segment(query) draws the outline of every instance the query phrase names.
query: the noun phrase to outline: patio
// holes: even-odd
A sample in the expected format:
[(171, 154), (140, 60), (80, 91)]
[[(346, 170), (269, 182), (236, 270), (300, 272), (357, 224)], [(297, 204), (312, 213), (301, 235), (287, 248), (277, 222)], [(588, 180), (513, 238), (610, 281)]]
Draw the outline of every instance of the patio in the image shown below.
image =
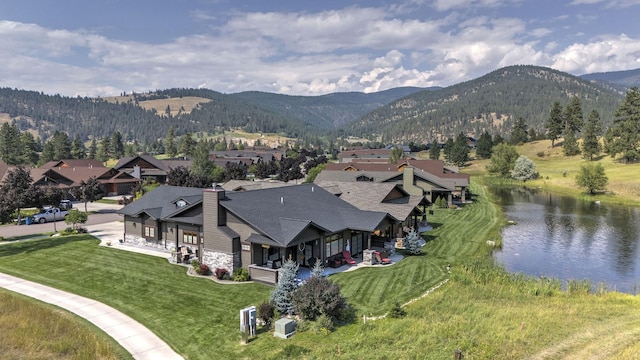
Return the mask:
[[(351, 265), (345, 264), (335, 268), (329, 267), (325, 267), (324, 271), (323, 273), (325, 277), (337, 273), (352, 271), (359, 269), (373, 267), (386, 267), (391, 266), (404, 258), (404, 256), (398, 252), (394, 252), (396, 253), (388, 257), (393, 261), (389, 264), (378, 264), (370, 265), (363, 262), (363, 256), (361, 255), (352, 258), (356, 261), (356, 265)], [(305, 267), (300, 267), (298, 270), (297, 280), (298, 279), (303, 282), (309, 278), (311, 274), (310, 271), (312, 269)]]

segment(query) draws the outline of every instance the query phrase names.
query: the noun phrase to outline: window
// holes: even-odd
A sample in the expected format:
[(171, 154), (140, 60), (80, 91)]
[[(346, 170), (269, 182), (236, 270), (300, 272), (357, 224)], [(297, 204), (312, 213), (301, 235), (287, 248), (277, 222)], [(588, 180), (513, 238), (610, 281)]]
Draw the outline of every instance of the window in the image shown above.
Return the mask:
[(155, 238), (155, 227), (147, 226), (145, 226), (144, 229), (144, 236), (150, 238)]
[(335, 255), (341, 252), (344, 248), (343, 238), (341, 234), (336, 234), (329, 236), (326, 240), (325, 247), (326, 245), (325, 252), (325, 256), (328, 257)]
[(183, 243), (192, 244), (198, 244), (198, 234), (195, 232), (188, 231), (184, 231), (183, 234)]

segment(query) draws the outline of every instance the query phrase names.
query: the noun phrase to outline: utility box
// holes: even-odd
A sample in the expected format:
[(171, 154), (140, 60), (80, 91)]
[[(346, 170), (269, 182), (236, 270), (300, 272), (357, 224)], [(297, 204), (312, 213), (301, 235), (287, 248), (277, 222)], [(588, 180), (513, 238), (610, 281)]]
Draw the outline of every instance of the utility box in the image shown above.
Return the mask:
[(247, 345), (249, 337), (256, 337), (256, 332), (257, 314), (255, 306), (251, 306), (240, 310), (240, 330), (242, 334), (242, 343)]
[(291, 319), (282, 318), (275, 322), (275, 329), (274, 336), (280, 337), (285, 339), (291, 337), (295, 333), (295, 329), (296, 325), (295, 321)]

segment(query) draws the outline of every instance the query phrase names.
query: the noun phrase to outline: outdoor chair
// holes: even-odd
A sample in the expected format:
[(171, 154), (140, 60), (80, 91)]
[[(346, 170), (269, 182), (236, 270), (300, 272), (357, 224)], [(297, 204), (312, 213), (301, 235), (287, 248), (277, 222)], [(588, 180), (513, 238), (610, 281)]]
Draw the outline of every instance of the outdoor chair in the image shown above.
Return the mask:
[(346, 250), (343, 250), (342, 253), (343, 258), (347, 264), (352, 265), (356, 265), (356, 261), (352, 259), (350, 252)]
[(374, 255), (377, 263), (385, 265), (387, 264), (391, 264), (392, 262), (390, 258), (382, 257), (379, 251), (374, 251)]

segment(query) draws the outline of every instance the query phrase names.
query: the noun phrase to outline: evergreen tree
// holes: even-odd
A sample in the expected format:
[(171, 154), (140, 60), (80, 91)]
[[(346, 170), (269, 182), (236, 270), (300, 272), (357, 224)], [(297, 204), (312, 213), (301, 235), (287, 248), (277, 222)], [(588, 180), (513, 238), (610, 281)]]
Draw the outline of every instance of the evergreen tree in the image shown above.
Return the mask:
[(53, 143), (53, 148), (54, 152), (53, 156), (53, 160), (57, 160), (68, 159), (72, 158), (71, 153), (71, 141), (68, 135), (64, 132), (56, 131), (53, 136), (49, 141)]
[(581, 102), (578, 97), (573, 97), (570, 102), (566, 106), (563, 115), (564, 126), (563, 129), (565, 136), (570, 132), (573, 132), (574, 136), (580, 132), (583, 125), (584, 117)]
[(580, 153), (580, 149), (577, 140), (573, 131), (570, 127), (565, 136), (563, 144), (563, 151), (566, 156), (572, 156), (577, 155)]
[(441, 149), (439, 144), (437, 140), (435, 139), (434, 139), (430, 146), (429, 151), (429, 159), (438, 160), (440, 157), (440, 153)]
[(209, 160), (209, 145), (208, 141), (204, 140), (200, 140), (197, 144), (193, 156), (193, 160), (190, 172), (195, 175), (203, 175), (210, 176), (213, 174), (213, 170), (215, 166), (213, 162)]
[(197, 145), (197, 143), (194, 139), (191, 133), (186, 133), (185, 135), (181, 137), (181, 143), (180, 152), (186, 156), (189, 157), (193, 156), (194, 153)]
[(492, 155), (490, 161), (490, 163), (487, 167), (487, 171), (493, 174), (503, 177), (509, 177), (517, 159), (519, 156), (514, 146), (505, 143), (501, 143), (493, 147)]
[(478, 158), (487, 159), (491, 157), (491, 155), (493, 144), (491, 136), (486, 130), (479, 138), (476, 145), (476, 155)]
[(165, 153), (171, 158), (173, 158), (177, 156), (178, 149), (175, 140), (175, 134), (174, 127), (170, 126), (167, 133), (164, 146), (165, 148)]
[(637, 87), (633, 87), (628, 91), (624, 100), (614, 114), (614, 120), (612, 126), (612, 139), (608, 146), (609, 154), (614, 157), (621, 153), (623, 158), (627, 163), (640, 160), (640, 91)]
[(53, 143), (54, 142), (48, 141), (43, 145), (43, 150), (40, 157), (40, 163), (44, 163), (55, 160), (55, 151)]
[(538, 175), (535, 164), (527, 157), (521, 154), (516, 160), (511, 175), (512, 178), (521, 181), (526, 182), (527, 180), (531, 180), (536, 179)]
[(72, 143), (71, 148), (71, 154), (72, 158), (77, 159), (84, 159), (86, 156), (86, 148), (81, 140), (78, 134), (76, 134)]
[(469, 156), (470, 148), (469, 150), (468, 140), (467, 136), (460, 132), (457, 137), (452, 148), (451, 149), (451, 153), (448, 159), (451, 163), (457, 166), (461, 166), (465, 165), (468, 160), (469, 162)]
[(586, 122), (584, 130), (582, 148), (582, 153), (584, 158), (592, 161), (594, 156), (598, 156), (602, 152), (602, 147), (599, 141), (598, 136), (600, 136), (602, 131), (602, 126), (599, 114), (597, 110), (593, 110), (589, 115)]
[(560, 137), (564, 130), (563, 125), (563, 111), (560, 102), (557, 101), (553, 103), (551, 108), (549, 117), (546, 122), (545, 126), (547, 130), (547, 139), (551, 140), (552, 146), (553, 148), (555, 145), (555, 141)]
[(31, 133), (25, 130), (20, 136), (20, 141), (22, 145), (21, 159), (20, 163), (30, 165), (36, 165), (39, 159), (38, 150), (38, 145), (36, 141)]
[(93, 137), (89, 148), (87, 158), (92, 159), (96, 159), (97, 153), (97, 143), (95, 137)]
[(298, 264), (288, 258), (279, 270), (278, 281), (270, 296), (270, 300), (280, 313), (286, 315), (293, 315), (293, 305), (290, 297), (297, 287), (297, 282), (296, 278), (298, 269)]
[(528, 134), (528, 141), (531, 142), (538, 140), (538, 136), (534, 128), (533, 127), (529, 129)]
[(421, 238), (420, 237), (414, 229), (411, 229), (407, 235), (406, 236), (404, 241), (405, 247), (406, 250), (412, 255), (420, 255), (422, 252), (422, 248), (420, 242)]
[(525, 119), (520, 116), (513, 125), (510, 140), (511, 145), (516, 145), (526, 143), (528, 139), (528, 134), (527, 125)]
[(324, 268), (321, 263), (321, 260), (317, 258), (313, 266), (310, 271), (310, 276), (313, 277), (323, 277), (324, 275)]
[(120, 159), (124, 154), (124, 145), (122, 136), (120, 132), (119, 131), (115, 131), (112, 135), (110, 143), (110, 156), (116, 159)]
[(492, 142), (494, 147), (499, 144), (505, 142), (505, 141), (501, 135), (497, 133), (497, 134), (494, 135), (493, 140)]
[(109, 160), (110, 158), (110, 151), (111, 147), (110, 144), (110, 139), (107, 137), (103, 137), (105, 138), (102, 138), (96, 154), (96, 158), (98, 161), (105, 162)]
[(444, 156), (446, 161), (450, 163), (451, 163), (451, 157), (454, 155), (452, 154), (454, 147), (455, 143), (453, 139), (452, 138), (448, 138), (444, 145), (443, 150)]
[(3, 123), (0, 127), (0, 158), (6, 163), (10, 165), (17, 165), (21, 163), (23, 159), (22, 154), (22, 148), (20, 132), (16, 124), (9, 125), (8, 123)]

